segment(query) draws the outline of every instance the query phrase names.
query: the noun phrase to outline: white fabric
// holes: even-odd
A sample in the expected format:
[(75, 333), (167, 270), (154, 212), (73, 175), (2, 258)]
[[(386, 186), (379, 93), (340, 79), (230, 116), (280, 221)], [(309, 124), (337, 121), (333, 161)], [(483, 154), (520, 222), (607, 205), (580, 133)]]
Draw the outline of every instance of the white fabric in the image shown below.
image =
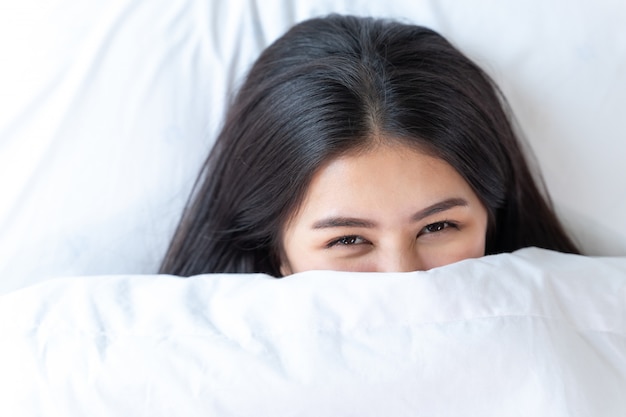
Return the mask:
[(0, 416), (44, 416), (272, 416), (471, 416), (622, 417), (626, 404), (626, 258), (589, 258), (528, 248), (517, 253), (470, 260), (425, 272), (386, 274), (309, 272), (278, 280), (262, 275), (207, 275), (184, 279), (167, 276), (117, 276), (61, 279), (0, 296)]
[(441, 32), (480, 63), (500, 83), (534, 149), (559, 212), (589, 254), (626, 255), (626, 191), (623, 162), (626, 151), (623, 117), (626, 94), (626, 38), (623, 34), (626, 17), (626, 2), (612, 0), (555, 2), (540, 0), (487, 1), (367, 0), (91, 0), (7, 0), (0, 5), (0, 293), (56, 276), (155, 272), (202, 160), (208, 151), (221, 120), (225, 99), (261, 50), (294, 23), (313, 16), (336, 12), (392, 17), (432, 27)]

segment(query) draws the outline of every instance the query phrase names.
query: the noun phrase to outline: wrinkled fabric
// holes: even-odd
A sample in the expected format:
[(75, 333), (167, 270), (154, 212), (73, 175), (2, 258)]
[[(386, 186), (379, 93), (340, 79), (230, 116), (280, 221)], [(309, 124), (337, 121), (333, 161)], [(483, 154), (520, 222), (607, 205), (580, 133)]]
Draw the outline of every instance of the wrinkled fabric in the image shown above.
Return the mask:
[(472, 259), (424, 272), (402, 273), (360, 273), (313, 271), (278, 279), (259, 274), (202, 275), (186, 279), (171, 276), (127, 275), (58, 279), (0, 296), (0, 415), (15, 416), (360, 416), (624, 416), (626, 400), (626, 258), (596, 258), (568, 255), (532, 248), (508, 254)]

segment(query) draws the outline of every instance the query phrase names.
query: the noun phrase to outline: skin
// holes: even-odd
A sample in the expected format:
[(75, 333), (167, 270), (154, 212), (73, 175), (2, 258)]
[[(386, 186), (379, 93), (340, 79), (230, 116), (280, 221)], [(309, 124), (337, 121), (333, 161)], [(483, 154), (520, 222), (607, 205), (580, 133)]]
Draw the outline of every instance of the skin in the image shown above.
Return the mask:
[(323, 165), (313, 177), (302, 204), (284, 228), (282, 241), (283, 249), (281, 273), (286, 275), (309, 270), (330, 270), (372, 272), (399, 272), (425, 270), (484, 255), (487, 225), (487, 212), (469, 185), (452, 166), (440, 159), (399, 144), (383, 144), (379, 143), (370, 150), (346, 154)]

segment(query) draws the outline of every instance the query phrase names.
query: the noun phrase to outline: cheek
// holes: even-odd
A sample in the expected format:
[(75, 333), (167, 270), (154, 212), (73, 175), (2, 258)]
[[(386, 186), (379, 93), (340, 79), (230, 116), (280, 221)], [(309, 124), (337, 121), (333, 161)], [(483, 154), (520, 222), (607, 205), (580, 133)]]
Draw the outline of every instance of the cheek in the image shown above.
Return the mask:
[(285, 266), (284, 271), (281, 267), (281, 274), (288, 275), (300, 272), (315, 270), (346, 271), (347, 272), (373, 272), (379, 270), (375, 260), (368, 257), (353, 259), (346, 259), (338, 258), (325, 254), (317, 254), (312, 252), (310, 255), (292, 257), (290, 261), (285, 262)]
[(481, 233), (453, 243), (442, 247), (425, 248), (419, 253), (422, 260), (422, 264), (425, 270), (450, 264), (463, 260), (473, 258), (478, 258), (484, 256), (485, 252), (485, 233)]
[(284, 276), (306, 271), (313, 270), (326, 269), (330, 270), (337, 269), (329, 262), (312, 251), (303, 250), (299, 250), (296, 248), (290, 248), (293, 249), (286, 253), (281, 263), (280, 270), (281, 274)]
[(316, 253), (304, 243), (308, 240), (300, 238), (297, 234), (287, 232), (282, 241), (283, 250), (281, 251), (280, 262), (280, 271), (283, 276), (312, 269), (314, 265), (318, 262)]

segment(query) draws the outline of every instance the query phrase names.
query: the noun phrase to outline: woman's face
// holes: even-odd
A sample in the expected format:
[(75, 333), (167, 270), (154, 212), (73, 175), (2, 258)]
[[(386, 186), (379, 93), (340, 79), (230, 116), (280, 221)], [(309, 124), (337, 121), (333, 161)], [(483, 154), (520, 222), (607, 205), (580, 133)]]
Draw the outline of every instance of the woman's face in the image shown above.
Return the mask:
[(487, 225), (487, 212), (471, 188), (452, 166), (438, 158), (430, 156), (403, 145), (378, 145), (371, 150), (352, 153), (333, 160), (321, 167), (313, 177), (302, 204), (283, 230), (283, 251), (281, 269), (283, 275), (310, 270), (326, 270), (392, 272), (424, 270), (469, 258), (484, 256)]

